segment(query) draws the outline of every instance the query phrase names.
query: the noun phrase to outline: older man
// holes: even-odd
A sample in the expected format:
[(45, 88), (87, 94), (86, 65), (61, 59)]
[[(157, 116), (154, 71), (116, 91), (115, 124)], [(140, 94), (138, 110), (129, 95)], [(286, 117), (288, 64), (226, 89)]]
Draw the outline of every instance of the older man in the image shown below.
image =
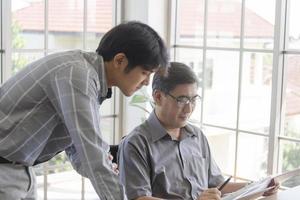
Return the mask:
[[(173, 62), (166, 72), (163, 70), (157, 72), (154, 76), (152, 85), (153, 89), (153, 98), (155, 102), (155, 106), (154, 110), (146, 121), (131, 132), (122, 142), (120, 146), (119, 159), (119, 166), (121, 182), (125, 185), (126, 191), (129, 199), (148, 200), (166, 199), (203, 200), (215, 199), (217, 200), (221, 198), (221, 193), (216, 187), (220, 185), (224, 180), (220, 170), (217, 165), (212, 156), (208, 142), (205, 136), (201, 130), (187, 122), (193, 111), (197, 102), (200, 98), (198, 93), (199, 82), (194, 72), (187, 66), (183, 64)], [(229, 183), (221, 192), (231, 192), (239, 188), (243, 187), (246, 183)]]

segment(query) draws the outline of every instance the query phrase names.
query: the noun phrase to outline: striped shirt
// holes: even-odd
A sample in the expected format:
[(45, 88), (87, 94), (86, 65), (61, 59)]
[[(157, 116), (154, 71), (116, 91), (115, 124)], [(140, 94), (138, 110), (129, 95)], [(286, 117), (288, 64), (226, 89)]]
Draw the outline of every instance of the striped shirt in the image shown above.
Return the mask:
[(82, 175), (88, 177), (91, 181), (100, 199), (125, 199), (123, 186), (118, 182), (118, 176), (112, 171), (111, 162), (108, 158), (109, 145), (102, 139), (99, 122), (100, 118), (99, 110), (99, 106), (106, 97), (108, 90), (102, 57), (94, 53), (90, 53), (77, 50), (53, 54), (32, 63), (18, 73), (3, 84), (0, 88), (0, 156), (8, 160), (18, 162), (28, 166), (44, 162), (50, 159), (60, 152), (65, 150), (74, 168)]

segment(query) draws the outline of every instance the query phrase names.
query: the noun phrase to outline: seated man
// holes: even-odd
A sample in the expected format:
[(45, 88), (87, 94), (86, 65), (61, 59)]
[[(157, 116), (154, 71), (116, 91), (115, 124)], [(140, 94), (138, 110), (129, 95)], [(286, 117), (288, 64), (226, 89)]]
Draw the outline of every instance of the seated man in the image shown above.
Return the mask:
[[(155, 104), (154, 110), (146, 121), (131, 132), (121, 143), (119, 153), (119, 166), (121, 182), (125, 185), (126, 191), (129, 199), (191, 199), (197, 200), (212, 199), (221, 199), (221, 193), (216, 187), (220, 185), (224, 180), (220, 170), (212, 157), (208, 142), (205, 136), (200, 129), (188, 123), (187, 122), (195, 107), (197, 100), (201, 99), (197, 93), (199, 82), (194, 72), (186, 65), (179, 63), (173, 62), (166, 72), (162, 70), (158, 71), (154, 76), (152, 85)], [(230, 192), (243, 187), (246, 183), (229, 183), (222, 191)]]

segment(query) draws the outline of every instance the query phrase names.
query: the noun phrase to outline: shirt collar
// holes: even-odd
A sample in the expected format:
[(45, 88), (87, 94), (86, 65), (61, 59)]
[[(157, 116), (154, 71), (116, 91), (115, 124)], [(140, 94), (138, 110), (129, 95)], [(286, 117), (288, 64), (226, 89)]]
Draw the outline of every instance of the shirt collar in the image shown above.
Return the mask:
[(111, 88), (108, 88), (107, 83), (106, 75), (105, 71), (104, 62), (102, 56), (101, 56), (97, 54), (98, 59), (96, 60), (98, 61), (97, 63), (98, 73), (100, 85), (100, 96), (106, 98), (110, 98), (112, 93)]
[(100, 88), (99, 95), (98, 97), (101, 104), (103, 100), (107, 98), (111, 98), (112, 94), (112, 89), (107, 87), (107, 82), (105, 70), (104, 63), (102, 56), (97, 53), (93, 52), (85, 52), (84, 55), (87, 61), (93, 66), (97, 73), (99, 78)]
[[(152, 137), (152, 142), (155, 142), (161, 139), (166, 136), (170, 136), (169, 135), (166, 131), (157, 117), (154, 110), (153, 110), (146, 122), (147, 122), (148, 125), (151, 131)], [(191, 125), (187, 124), (187, 125), (182, 128), (181, 127), (182, 134), (183, 134), (189, 137), (196, 136), (197, 136)], [(185, 136), (184, 138), (186, 138)]]

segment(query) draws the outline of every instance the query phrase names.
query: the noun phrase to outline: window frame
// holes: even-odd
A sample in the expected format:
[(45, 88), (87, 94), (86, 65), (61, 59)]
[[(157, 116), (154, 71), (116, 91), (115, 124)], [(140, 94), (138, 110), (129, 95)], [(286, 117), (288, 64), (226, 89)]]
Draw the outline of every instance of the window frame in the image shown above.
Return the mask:
[[(202, 128), (204, 126), (223, 129), (233, 131), (235, 132), (236, 142), (234, 168), (234, 176), (239, 179), (246, 180), (242, 177), (236, 177), (237, 173), (238, 137), (240, 133), (246, 133), (248, 134), (267, 137), (269, 141), (267, 160), (267, 174), (274, 174), (279, 172), (279, 150), (281, 141), (285, 141), (300, 142), (300, 139), (283, 136), (284, 111), (282, 106), (284, 99), (286, 80), (285, 76), (286, 64), (285, 56), (291, 54), (296, 55), (300, 55), (300, 51), (286, 49), (288, 37), (285, 30), (287, 25), (289, 8), (289, 0), (275, 0), (275, 12), (274, 39), (274, 44), (273, 49), (258, 49), (244, 48), (244, 41), (245, 35), (244, 31), (245, 21), (244, 22), (245, 14), (246, 0), (241, 0), (242, 7), (241, 18), (240, 46), (238, 48), (210, 47), (207, 46), (207, 38), (208, 0), (204, 0), (204, 14), (203, 43), (200, 45), (186, 45), (178, 44), (177, 37), (178, 30), (177, 24), (179, 16), (178, 9), (179, 0), (174, 0), (171, 5), (170, 10), (171, 15), (170, 20), (171, 31), (169, 36), (172, 55), (171, 59), (176, 60), (176, 51), (181, 48), (202, 50), (202, 57), (203, 61), (202, 72), (202, 81), (204, 82), (206, 76), (205, 71), (207, 50), (214, 50), (235, 51), (239, 52), (239, 73), (238, 92), (236, 128), (231, 129), (231, 128), (210, 124), (203, 123), (203, 102), (201, 102), (201, 114), (199, 124)], [(271, 105), (269, 130), (269, 134), (267, 135), (255, 132), (241, 130), (239, 127), (239, 121), (241, 98), (241, 83), (243, 54), (247, 52), (262, 53), (271, 53), (273, 57), (272, 84), (271, 93)], [(205, 91), (203, 88), (202, 93), (202, 97), (205, 98)]]
[[(50, 50), (48, 47), (49, 38), (48, 23), (48, 16), (49, 0), (43, 0), (44, 6), (44, 43), (43, 48), (31, 49), (12, 49), (11, 42), (11, 30), (12, 18), (11, 9), (12, 1), (1, 1), (0, 4), (1, 19), (0, 28), (0, 52), (1, 56), (0, 61), (0, 85), (10, 77), (12, 73), (10, 67), (12, 63), (11, 61), (13, 53), (41, 53), (45, 56), (52, 52), (57, 50)], [(101, 115), (101, 119), (113, 119), (113, 125), (112, 130), (113, 134), (111, 138), (113, 144), (118, 143), (121, 137), (122, 120), (120, 120), (121, 116), (122, 116), (121, 107), (119, 99), (122, 99), (120, 92), (115, 88), (113, 89), (112, 104), (112, 114), (106, 115)], [(39, 169), (43, 172), (43, 198), (48, 200), (48, 185), (47, 183), (49, 170), (54, 169), (58, 169), (62, 168), (66, 166), (66, 164), (62, 164), (54, 165), (49, 166), (47, 162), (41, 165), (43, 166)], [(114, 26), (120, 22), (121, 12), (121, 4), (120, 0), (112, 0), (112, 25)], [(88, 0), (83, 0), (83, 31), (82, 38), (83, 43), (81, 49), (85, 50), (87, 42), (87, 8)], [(85, 199), (85, 185), (86, 178), (82, 177), (81, 180), (81, 200)]]

